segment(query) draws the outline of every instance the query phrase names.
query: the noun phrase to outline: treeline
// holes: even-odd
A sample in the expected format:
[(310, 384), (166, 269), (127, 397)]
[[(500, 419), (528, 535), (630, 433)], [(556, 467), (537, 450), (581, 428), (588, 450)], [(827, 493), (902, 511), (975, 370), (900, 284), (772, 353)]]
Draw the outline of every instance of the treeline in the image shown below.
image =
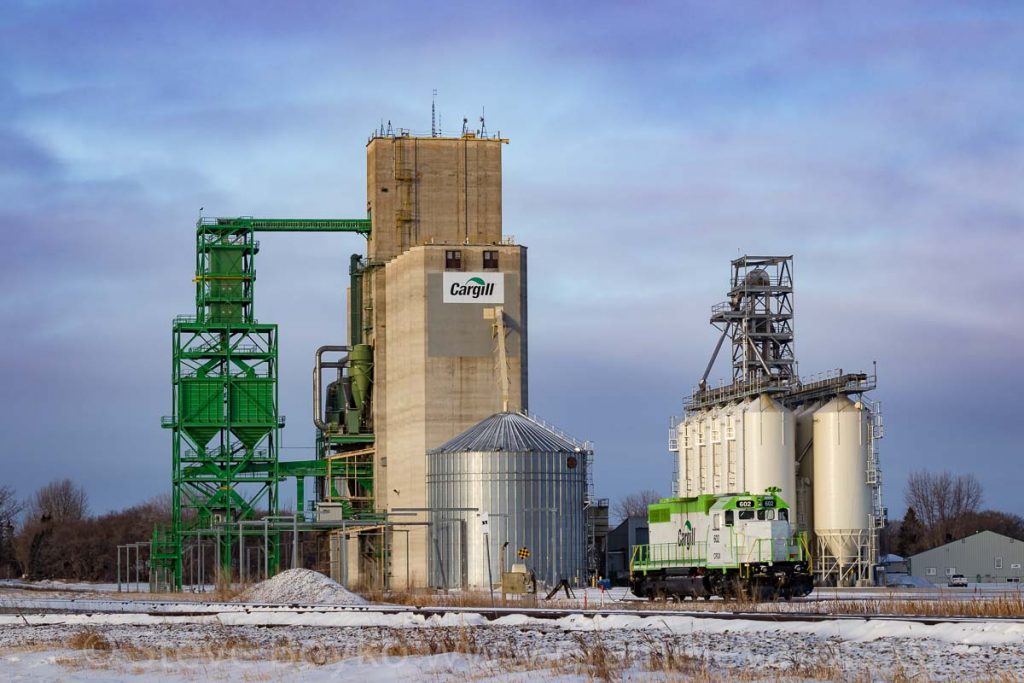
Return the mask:
[(882, 546), (885, 551), (907, 557), (981, 531), (990, 531), (1024, 541), (1024, 518), (1018, 515), (994, 510), (982, 510), (983, 489), (974, 474), (933, 473), (919, 470), (910, 475), (904, 494), (907, 510), (902, 520), (890, 522), (883, 533)]
[(88, 498), (83, 488), (66, 479), (47, 484), (26, 501), (19, 501), (10, 486), (0, 486), (0, 578), (26, 577), (32, 579), (73, 579), (91, 581), (116, 581), (116, 545), (150, 539), (154, 524), (170, 523), (171, 496), (165, 495), (123, 510), (96, 516), (88, 515)]

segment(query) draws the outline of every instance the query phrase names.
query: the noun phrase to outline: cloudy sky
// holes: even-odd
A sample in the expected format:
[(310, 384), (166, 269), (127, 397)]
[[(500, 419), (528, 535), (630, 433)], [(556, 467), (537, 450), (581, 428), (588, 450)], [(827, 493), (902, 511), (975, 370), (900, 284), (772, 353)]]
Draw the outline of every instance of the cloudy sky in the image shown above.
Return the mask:
[[(6, 0), (0, 15), (0, 310), (0, 414), (3, 420), (0, 480), (26, 494), (54, 477), (71, 476), (86, 486), (96, 512), (132, 504), (169, 488), (171, 436), (158, 425), (170, 407), (170, 326), (173, 316), (193, 310), (194, 226), (196, 214), (359, 217), (365, 212), (365, 139), (381, 121), (428, 132), (433, 88), (447, 133), (486, 110), (488, 128), (512, 139), (504, 151), (504, 229), (530, 248), (530, 409), (573, 434), (596, 442), (598, 494), (613, 498), (644, 487), (671, 492), (667, 424), (702, 371), (717, 338), (707, 321), (711, 305), (725, 298), (731, 259), (742, 253), (795, 254), (797, 354), (803, 375), (834, 368), (867, 370), (876, 359), (887, 430), (882, 452), (886, 503), (900, 515), (906, 474), (918, 468), (975, 473), (984, 486), (986, 505), (1022, 514), (1021, 350), (1024, 345), (1024, 48), (1024, 8), (1015, 2), (921, 3), (665, 2), (358, 3), (354, 2), (79, 2)], [(257, 316), (281, 324), (285, 459), (312, 456), (307, 377), (314, 347), (342, 340), (347, 257), (364, 246), (357, 236), (264, 235), (258, 261)]]

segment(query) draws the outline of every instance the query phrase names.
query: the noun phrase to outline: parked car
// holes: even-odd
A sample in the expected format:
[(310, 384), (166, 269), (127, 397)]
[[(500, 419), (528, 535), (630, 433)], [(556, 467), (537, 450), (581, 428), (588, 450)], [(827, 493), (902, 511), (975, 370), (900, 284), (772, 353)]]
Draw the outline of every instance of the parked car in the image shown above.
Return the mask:
[(968, 587), (968, 582), (965, 576), (961, 574), (954, 574), (949, 577), (948, 586), (951, 587)]

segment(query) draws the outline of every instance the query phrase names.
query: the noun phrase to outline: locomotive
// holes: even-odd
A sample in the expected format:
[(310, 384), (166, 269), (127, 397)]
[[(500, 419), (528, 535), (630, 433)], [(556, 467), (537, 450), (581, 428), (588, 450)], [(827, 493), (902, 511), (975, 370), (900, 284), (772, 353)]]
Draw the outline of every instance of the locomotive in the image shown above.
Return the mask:
[(805, 596), (813, 589), (811, 558), (804, 534), (793, 534), (790, 506), (777, 495), (778, 489), (771, 487), (763, 494), (737, 493), (663, 499), (648, 507), (649, 545), (635, 545), (630, 562), (630, 585), (635, 595), (654, 600), (719, 597), (764, 600)]

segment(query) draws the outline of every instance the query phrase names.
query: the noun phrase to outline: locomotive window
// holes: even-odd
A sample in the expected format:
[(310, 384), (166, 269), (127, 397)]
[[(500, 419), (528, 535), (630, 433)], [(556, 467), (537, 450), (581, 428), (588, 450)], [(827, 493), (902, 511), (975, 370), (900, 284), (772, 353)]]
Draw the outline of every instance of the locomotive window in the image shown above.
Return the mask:
[(719, 530), (720, 528), (721, 515), (716, 512), (713, 516), (713, 530)]
[(760, 509), (756, 511), (757, 517), (758, 520), (763, 521), (766, 519), (766, 512), (764, 509)]
[(775, 519), (775, 510), (771, 509), (767, 509), (769, 510), (766, 510), (766, 516), (767, 520), (771, 521)]
[(788, 521), (788, 509), (784, 508), (780, 508), (778, 511), (778, 519), (781, 521)]
[(734, 511), (729, 510), (725, 512), (725, 523), (724, 521), (726, 527), (730, 527), (734, 525)]
[(753, 520), (755, 515), (754, 516), (754, 511), (750, 510), (739, 510), (739, 520)]

